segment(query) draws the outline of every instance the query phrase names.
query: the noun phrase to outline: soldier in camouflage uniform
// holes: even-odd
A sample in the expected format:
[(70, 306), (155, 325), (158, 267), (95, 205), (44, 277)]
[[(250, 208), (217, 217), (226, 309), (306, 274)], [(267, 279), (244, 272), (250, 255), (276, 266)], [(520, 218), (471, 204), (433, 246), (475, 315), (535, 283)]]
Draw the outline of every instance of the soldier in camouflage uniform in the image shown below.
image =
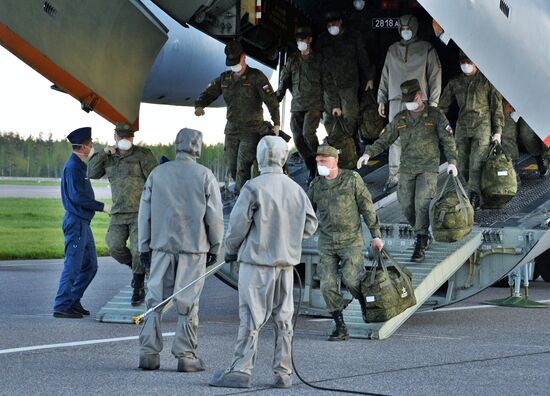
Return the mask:
[(316, 169), (315, 154), (319, 144), (316, 133), (322, 114), (322, 100), (321, 67), (319, 55), (311, 50), (312, 34), (311, 27), (299, 27), (295, 35), (300, 52), (291, 55), (281, 72), (277, 94), (280, 102), (288, 88), (292, 92), (291, 113), (291, 127), (295, 144), (310, 173), (310, 181), (316, 176)]
[[(138, 248), (138, 229), (137, 220), (140, 200), (145, 182), (150, 173), (159, 164), (150, 149), (132, 145), (134, 133), (132, 127), (129, 123), (120, 123), (116, 125), (114, 138), (117, 143), (117, 147), (108, 146), (91, 158), (88, 165), (88, 177), (92, 179), (99, 179), (106, 174), (111, 186), (113, 203), (111, 220), (106, 237), (106, 242), (110, 253), (119, 263), (127, 265), (132, 268), (133, 276), (133, 294), (131, 300), (132, 305), (136, 306), (142, 303), (145, 297), (144, 285), (145, 271), (140, 263)], [(130, 249), (126, 246), (129, 238), (130, 244)]]
[(411, 261), (420, 262), (424, 260), (425, 252), (432, 240), (429, 234), (429, 209), (430, 203), (437, 193), (437, 178), (439, 170), (440, 156), (439, 143), (443, 146), (444, 152), (448, 162), (448, 171), (456, 177), (458, 173), (456, 166), (456, 148), (452, 130), (446, 117), (439, 109), (428, 105), (424, 102), (425, 96), (421, 89), (419, 81), (415, 79), (406, 81), (401, 86), (403, 102), (409, 110), (404, 110), (397, 114), (382, 132), (379, 139), (365, 149), (365, 153), (359, 160), (357, 164), (358, 168), (367, 163), (369, 158), (377, 156), (386, 150), (397, 138), (401, 138), (402, 150), (401, 165), (399, 169), (398, 198), (401, 207), (410, 225), (414, 227), (417, 235), (417, 239)]
[(458, 153), (458, 166), (463, 177), (470, 187), (470, 200), (474, 209), (478, 209), (480, 205), (480, 181), (482, 164), (487, 155), (491, 140), (500, 142), (504, 120), (501, 95), (465, 54), (460, 52), (460, 63), (463, 74), (452, 79), (445, 88), (439, 103), (439, 107), (444, 113), (448, 112), (451, 105), (456, 99), (459, 109), (459, 114), (456, 127), (456, 142)]
[(364, 296), (360, 289), (360, 282), (365, 273), (363, 255), (364, 244), (361, 221), (361, 215), (369, 228), (373, 238), (372, 247), (380, 250), (383, 246), (378, 218), (375, 211), (370, 194), (361, 177), (357, 172), (338, 168), (338, 150), (328, 145), (321, 145), (318, 149), (316, 158), (319, 176), (314, 179), (310, 185), (308, 195), (318, 214), (320, 231), (319, 244), (319, 267), (321, 279), (321, 290), (328, 309), (336, 323), (336, 328), (329, 338), (330, 342), (349, 339), (348, 331), (343, 320), (342, 311), (347, 304), (338, 288), (338, 275), (340, 266), (342, 281), (354, 298), (359, 300), (364, 320), (366, 321), (366, 305)]
[[(328, 31), (323, 33), (319, 36), (316, 48), (320, 55), (322, 66), (322, 77), (324, 94), (325, 118), (324, 124), (328, 135), (327, 142), (337, 148), (341, 149), (340, 166), (350, 169), (354, 167), (356, 155), (355, 146), (355, 141), (359, 120), (359, 90), (373, 89), (375, 70), (369, 59), (361, 34), (355, 31), (344, 27), (342, 21), (340, 13), (333, 11), (325, 15)], [(346, 130), (338, 123), (336, 117), (342, 117)], [(351, 140), (352, 144), (347, 143)]]
[(529, 154), (535, 157), (539, 172), (540, 177), (547, 177), (549, 172), (548, 165), (548, 161), (550, 158), (550, 150), (525, 121), (522, 117), (517, 122), (518, 128), (518, 138)]
[(260, 70), (247, 66), (243, 46), (238, 41), (232, 41), (225, 47), (226, 65), (232, 69), (224, 72), (209, 84), (205, 91), (201, 93), (195, 103), (195, 116), (205, 115), (204, 108), (222, 95), (227, 106), (227, 123), (225, 129), (224, 158), (228, 171), (235, 181), (235, 191), (237, 195), (245, 182), (251, 178), (251, 168), (255, 160), (257, 144), (261, 138), (261, 133), (264, 122), (262, 103), (265, 103), (270, 113), (274, 125), (273, 130), (275, 136), (279, 134), (280, 126), (279, 103), (275, 94), (267, 78)]

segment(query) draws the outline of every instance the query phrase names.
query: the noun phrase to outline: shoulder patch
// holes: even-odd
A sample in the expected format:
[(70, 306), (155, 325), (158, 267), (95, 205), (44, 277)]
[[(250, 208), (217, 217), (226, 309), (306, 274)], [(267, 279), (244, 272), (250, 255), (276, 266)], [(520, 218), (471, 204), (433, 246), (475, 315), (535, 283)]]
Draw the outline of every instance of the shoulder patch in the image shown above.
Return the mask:
[(266, 84), (262, 86), (262, 90), (267, 94), (270, 94), (274, 91), (273, 90), (270, 84)]
[(385, 126), (380, 133), (380, 136), (385, 133), (387, 128)]
[(451, 126), (449, 125), (447, 125), (445, 129), (451, 136), (452, 134), (453, 136), (454, 132)]
[(407, 125), (405, 124), (400, 124), (399, 126), (398, 124), (396, 128), (398, 129), (402, 129), (407, 127)]

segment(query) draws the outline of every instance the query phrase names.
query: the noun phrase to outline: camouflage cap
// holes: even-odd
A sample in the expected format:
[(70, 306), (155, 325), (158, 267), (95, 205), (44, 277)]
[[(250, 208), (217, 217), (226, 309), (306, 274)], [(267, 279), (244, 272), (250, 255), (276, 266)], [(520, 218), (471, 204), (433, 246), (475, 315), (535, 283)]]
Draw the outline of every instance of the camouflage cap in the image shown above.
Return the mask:
[(326, 23), (336, 21), (342, 19), (342, 16), (340, 12), (335, 10), (330, 10), (332, 11), (329, 11), (324, 14), (324, 19)]
[(240, 42), (236, 41), (237, 40), (232, 40), (227, 44), (225, 48), (226, 60), (226, 66), (233, 66), (239, 63), (241, 55), (245, 52)]
[(413, 102), (416, 95), (421, 89), (419, 81), (416, 79), (411, 79), (413, 80), (408, 80), (402, 83), (400, 86), (402, 94), (402, 102)]
[(316, 155), (323, 156), (338, 158), (339, 154), (339, 150), (329, 145), (325, 144), (324, 145), (320, 145), (317, 150)]
[(115, 126), (115, 130), (116, 134), (120, 137), (132, 137), (134, 136), (134, 132), (133, 127), (130, 123), (126, 122), (121, 122), (123, 123), (117, 123)]
[(471, 62), (471, 60), (461, 49), (459, 52), (459, 62), (464, 62), (466, 61)]
[(313, 36), (313, 32), (310, 26), (301, 26), (297, 28), (295, 32), (295, 38), (299, 38), (302, 39)]
[(201, 153), (202, 143), (203, 137), (202, 132), (194, 129), (184, 128), (179, 131), (176, 138), (175, 145), (176, 152), (186, 152), (196, 157), (200, 157)]

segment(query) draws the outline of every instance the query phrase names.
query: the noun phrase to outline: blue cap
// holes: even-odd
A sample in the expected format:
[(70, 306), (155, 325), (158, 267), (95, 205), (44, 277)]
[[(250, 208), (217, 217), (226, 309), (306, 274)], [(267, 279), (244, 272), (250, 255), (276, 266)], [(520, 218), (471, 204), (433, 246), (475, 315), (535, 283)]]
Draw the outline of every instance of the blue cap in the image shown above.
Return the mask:
[(67, 137), (67, 138), (71, 144), (81, 144), (91, 139), (91, 127), (82, 127), (71, 132)]

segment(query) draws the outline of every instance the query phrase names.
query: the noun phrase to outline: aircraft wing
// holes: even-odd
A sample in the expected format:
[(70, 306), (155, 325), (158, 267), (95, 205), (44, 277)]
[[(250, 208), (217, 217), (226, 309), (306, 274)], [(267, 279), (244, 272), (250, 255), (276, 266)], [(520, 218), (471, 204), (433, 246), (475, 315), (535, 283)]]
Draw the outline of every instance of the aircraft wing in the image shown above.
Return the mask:
[[(87, 111), (93, 110), (112, 122), (129, 121), (137, 127), (140, 103), (146, 79), (158, 53), (167, 39), (166, 29), (138, 0), (113, 1), (109, 0), (24, 0), (0, 0), (0, 43), (26, 63), (50, 80), (60, 89), (76, 98)], [(28, 102), (32, 105), (32, 95)]]
[(550, 147), (550, 107), (548, 100), (550, 89), (550, 47), (547, 41), (550, 36), (550, 0), (417, 0), (426, 10), (443, 28), (447, 37), (452, 39), (476, 64), (479, 68), (540, 137)]

